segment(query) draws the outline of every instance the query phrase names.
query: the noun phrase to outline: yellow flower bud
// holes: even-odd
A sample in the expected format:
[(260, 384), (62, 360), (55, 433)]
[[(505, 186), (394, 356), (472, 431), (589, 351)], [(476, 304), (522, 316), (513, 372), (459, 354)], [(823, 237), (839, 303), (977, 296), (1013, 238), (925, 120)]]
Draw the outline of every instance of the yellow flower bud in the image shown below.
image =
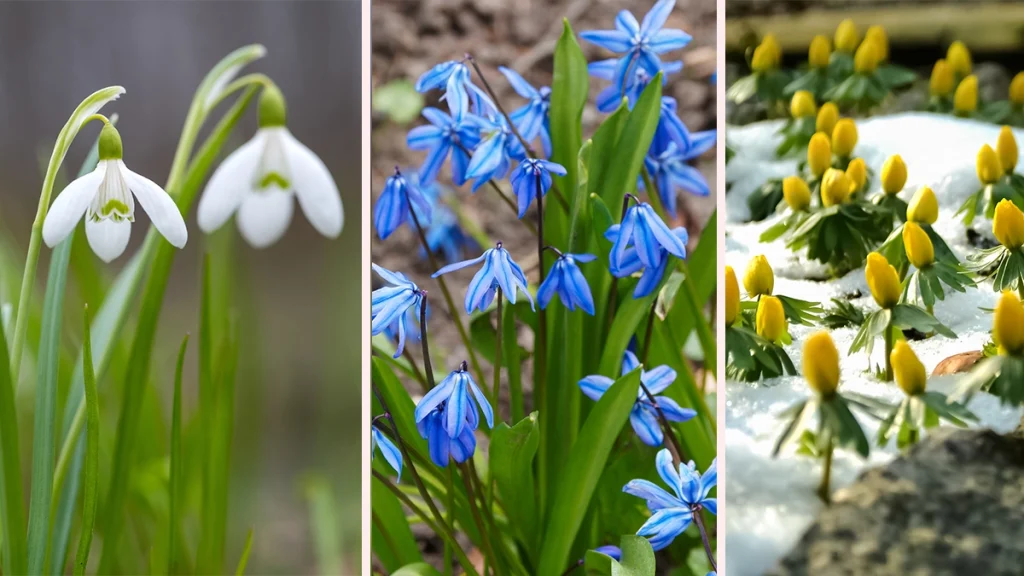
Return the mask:
[(1010, 291), (1004, 291), (995, 309), (993, 321), (993, 337), (996, 343), (1009, 355), (1020, 355), (1024, 350), (1024, 307), (1015, 293)]
[(771, 295), (774, 285), (774, 275), (771, 267), (764, 255), (757, 255), (748, 263), (743, 280), (743, 284), (749, 296), (753, 298), (762, 295)]
[(772, 342), (778, 342), (787, 331), (787, 323), (783, 307), (781, 302), (777, 297), (765, 295), (761, 297), (758, 305), (755, 318), (756, 330), (757, 334), (766, 339)]
[(1011, 103), (1017, 106), (1024, 106), (1024, 72), (1020, 72), (1015, 75), (1010, 84), (1009, 91), (1009, 99)]
[(1016, 167), (1018, 160), (1018, 146), (1012, 131), (1009, 126), (1003, 126), (997, 140), (996, 152), (1000, 162), (1000, 165), (1005, 174), (1012, 174)]
[(871, 41), (875, 45), (879, 62), (884, 62), (888, 60), (889, 56), (889, 42), (885, 28), (879, 25), (875, 25), (868, 28), (865, 34), (865, 41)]
[(955, 41), (948, 47), (946, 58), (952, 68), (954, 73), (961, 76), (965, 76), (971, 74), (972, 66), (971, 54), (965, 45), (960, 41)]
[(954, 96), (954, 106), (955, 112), (962, 114), (968, 114), (972, 113), (977, 109), (978, 87), (977, 76), (971, 75), (963, 79), (957, 87)]
[(979, 181), (983, 184), (991, 184), (997, 182), (999, 178), (1003, 175), (1003, 170), (999, 156), (988, 144), (984, 144), (978, 153), (976, 160), (976, 170)]
[(955, 81), (953, 67), (944, 59), (940, 59), (934, 65), (930, 79), (930, 94), (934, 96), (947, 97), (953, 90)]
[(830, 59), (831, 48), (831, 44), (828, 38), (822, 35), (817, 35), (812, 40), (808, 51), (810, 68), (823, 69), (828, 67)]
[(845, 172), (841, 170), (829, 168), (825, 173), (822, 179), (821, 186), (821, 193), (822, 203), (825, 207), (829, 207), (847, 202), (852, 191), (852, 182)]
[(922, 227), (915, 222), (909, 221), (905, 223), (902, 234), (905, 249), (909, 262), (919, 269), (923, 269), (934, 264), (934, 248), (931, 239)]
[(764, 72), (777, 68), (777, 62), (773, 50), (773, 48), (762, 43), (755, 48), (751, 61), (751, 67), (754, 72)]
[(816, 120), (816, 132), (821, 132), (827, 135), (831, 135), (834, 128), (839, 119), (839, 112), (837, 106), (832, 102), (826, 102), (821, 107), (818, 112)]
[(898, 303), (901, 292), (900, 281), (895, 268), (879, 252), (873, 252), (868, 255), (865, 271), (866, 280), (873, 297), (878, 305), (884, 309), (890, 309)]
[(834, 35), (834, 43), (837, 51), (849, 53), (853, 53), (860, 42), (859, 32), (854, 22), (850, 19), (846, 19), (839, 24)]
[(856, 73), (861, 74), (871, 74), (876, 70), (879, 60), (878, 49), (875, 42), (865, 39), (856, 50), (854, 61), (854, 68)]
[(811, 199), (811, 193), (809, 188), (805, 181), (798, 176), (788, 176), (783, 181), (783, 194), (786, 204), (794, 211), (804, 211), (809, 207)]
[(796, 92), (791, 99), (790, 111), (793, 118), (799, 118), (815, 116), (817, 111), (814, 96), (808, 91), (802, 90)]
[(819, 132), (813, 135), (809, 142), (807, 154), (807, 162), (810, 172), (817, 178), (821, 177), (831, 164), (832, 150), (828, 137), (824, 134)]
[(902, 190), (907, 180), (907, 167), (900, 155), (896, 154), (888, 158), (883, 165), (881, 174), (882, 186), (885, 193), (891, 195), (896, 194)]
[(833, 152), (838, 156), (844, 158), (851, 155), (858, 140), (858, 134), (856, 126), (853, 119), (845, 118), (838, 121), (833, 130), (831, 143)]
[(852, 160), (848, 165), (846, 173), (851, 182), (851, 194), (860, 191), (865, 185), (867, 178), (867, 172), (866, 165), (863, 159), (858, 157)]
[(1002, 199), (997, 205), (994, 212), (993, 225), (993, 234), (1003, 246), (1013, 251), (1024, 245), (1024, 213), (1010, 199)]
[(726, 324), (730, 326), (734, 324), (740, 313), (740, 298), (738, 285), (734, 269), (727, 265), (725, 268), (725, 316)]
[(926, 388), (927, 375), (923, 364), (905, 340), (900, 340), (895, 345), (890, 355), (891, 362), (896, 382), (909, 397), (923, 393)]
[(915, 193), (908, 206), (907, 213), (907, 217), (908, 221), (929, 225), (934, 224), (938, 216), (938, 206), (937, 199), (932, 189), (927, 186), (921, 186)]
[(821, 396), (827, 398), (833, 396), (838, 387), (840, 374), (839, 353), (828, 331), (821, 331), (813, 334), (805, 341), (803, 348), (803, 374), (809, 386)]

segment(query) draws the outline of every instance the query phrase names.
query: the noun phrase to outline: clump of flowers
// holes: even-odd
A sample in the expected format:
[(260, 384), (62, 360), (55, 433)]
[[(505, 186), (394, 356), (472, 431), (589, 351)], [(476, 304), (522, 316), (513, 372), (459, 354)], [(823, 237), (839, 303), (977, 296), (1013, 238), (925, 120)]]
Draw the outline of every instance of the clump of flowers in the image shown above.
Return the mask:
[(791, 79), (790, 74), (781, 68), (782, 51), (774, 35), (767, 33), (756, 47), (749, 48), (747, 52), (748, 64), (751, 74), (738, 80), (731, 86), (726, 95), (731, 101), (741, 104), (755, 97), (767, 110), (770, 115), (780, 115), (781, 104), (785, 101), (787, 88)]
[(725, 267), (726, 323), (726, 341), (729, 378), (748, 381), (776, 377), (785, 374), (796, 374), (796, 369), (782, 346), (791, 342), (785, 310), (781, 299), (770, 295), (774, 285), (771, 268), (763, 257), (752, 260), (744, 277), (747, 292), (757, 299), (748, 310), (753, 313), (744, 314), (735, 272), (731, 266)]
[(1024, 405), (1024, 306), (1016, 293), (1004, 290), (994, 311), (992, 335), (998, 350), (996, 355), (987, 357), (978, 362), (974, 367), (961, 381), (956, 392), (953, 396), (957, 399), (969, 400), (976, 392), (983, 391), (1000, 398), (1002, 403), (1014, 406)]

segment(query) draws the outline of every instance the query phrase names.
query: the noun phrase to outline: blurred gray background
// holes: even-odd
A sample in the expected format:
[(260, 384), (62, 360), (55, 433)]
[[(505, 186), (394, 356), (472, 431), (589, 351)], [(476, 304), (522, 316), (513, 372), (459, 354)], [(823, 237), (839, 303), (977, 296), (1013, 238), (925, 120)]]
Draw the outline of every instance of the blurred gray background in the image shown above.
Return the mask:
[[(289, 130), (323, 158), (341, 189), (346, 216), (343, 235), (333, 242), (318, 236), (297, 209), (289, 231), (279, 244), (262, 251), (251, 250), (232, 229), (243, 269), (238, 282), (246, 286), (245, 312), (253, 313), (244, 323), (238, 381), (228, 562), (236, 560), (248, 527), (256, 527), (249, 573), (302, 573), (318, 571), (301, 486), (305, 472), (326, 473), (337, 500), (346, 570), (358, 566), (360, 502), (360, 170), (361, 160), (360, 1), (326, 2), (0, 2), (0, 220), (24, 254), (42, 180), (39, 156), (48, 156), (55, 137), (75, 106), (94, 90), (113, 83), (125, 86), (127, 93), (102, 112), (118, 114), (127, 165), (161, 184), (166, 180), (178, 137), (196, 85), (220, 58), (239, 46), (257, 42), (266, 45), (269, 54), (246, 69), (266, 73), (280, 86), (289, 102)], [(151, 367), (169, 415), (170, 383), (177, 346), (184, 332), (198, 333), (199, 265), (204, 239), (195, 225), (194, 208), (187, 218), (190, 242), (176, 260), (165, 301)], [(71, 149), (64, 166), (73, 175), (99, 128), (91, 124)], [(139, 210), (127, 254), (105, 268), (112, 275), (124, 265), (150, 226)], [(186, 414), (195, 407), (195, 347), (186, 365)], [(250, 112), (235, 131), (234, 147), (256, 131), (255, 115)], [(43, 248), (37, 279), (42, 286), (50, 250)], [(101, 389), (121, 384), (100, 382)]]

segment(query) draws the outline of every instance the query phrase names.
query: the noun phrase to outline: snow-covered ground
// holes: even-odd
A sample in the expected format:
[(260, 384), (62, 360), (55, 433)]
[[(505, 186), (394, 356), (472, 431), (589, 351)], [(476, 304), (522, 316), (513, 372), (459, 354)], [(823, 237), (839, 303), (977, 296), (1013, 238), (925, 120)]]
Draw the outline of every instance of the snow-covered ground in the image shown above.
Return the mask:
[[(728, 381), (726, 409), (727, 517), (727, 563), (729, 576), (761, 575), (795, 544), (814, 519), (821, 505), (814, 493), (821, 476), (820, 462), (793, 454), (792, 449), (773, 460), (769, 455), (783, 423), (777, 417), (786, 407), (811, 393), (800, 376), (779, 378), (755, 384)], [(975, 169), (976, 153), (985, 142), (995, 148), (999, 126), (929, 114), (903, 114), (858, 121), (859, 140), (854, 155), (862, 157), (875, 174), (869, 196), (880, 191), (879, 176), (884, 159), (898, 152), (908, 165), (908, 179), (901, 197), (908, 201), (920, 185), (931, 185), (940, 203), (940, 217), (934, 227), (962, 261), (969, 249), (964, 225), (953, 215), (965, 198), (979, 187)], [(747, 196), (770, 178), (796, 174), (796, 160), (779, 161), (774, 155), (780, 122), (766, 122), (727, 130), (727, 140), (737, 153), (727, 166), (727, 179), (733, 186), (727, 197), (726, 263), (732, 266), (740, 279), (750, 257), (765, 253), (776, 274), (775, 293), (827, 304), (832, 297), (859, 291), (864, 295), (853, 303), (869, 311), (877, 308), (866, 285), (863, 267), (829, 283), (802, 279), (823, 276), (825, 267), (787, 251), (782, 240), (767, 245), (757, 241), (761, 232), (776, 221), (774, 216), (760, 223), (748, 223)], [(993, 308), (997, 297), (988, 283), (935, 304), (935, 315), (959, 336), (954, 341), (940, 336), (911, 345), (929, 372), (943, 359), (957, 353), (980, 349), (988, 339), (992, 317), (978, 308)], [(869, 360), (864, 353), (846, 355), (857, 328), (842, 328), (831, 333), (842, 356), (842, 389), (894, 402), (903, 395), (896, 386), (879, 383), (868, 375)], [(853, 453), (837, 451), (833, 473), (833, 490), (849, 485), (865, 467), (881, 465), (896, 456), (895, 441), (885, 450), (874, 448), (868, 462)], [(1011, 431), (1020, 422), (1021, 410), (1002, 407), (997, 400), (984, 394), (976, 396), (970, 406), (983, 425), (999, 431)], [(803, 340), (819, 327), (791, 326), (794, 344), (786, 348), (798, 369), (802, 365), (801, 350)], [(928, 388), (948, 393), (955, 387), (956, 376), (930, 377)], [(991, 222), (982, 217), (975, 219), (974, 229), (991, 238)], [(878, 423), (859, 417), (870, 439), (875, 435)], [(882, 343), (877, 341), (870, 365), (882, 363)], [(1024, 146), (1024, 130), (1014, 134)]]

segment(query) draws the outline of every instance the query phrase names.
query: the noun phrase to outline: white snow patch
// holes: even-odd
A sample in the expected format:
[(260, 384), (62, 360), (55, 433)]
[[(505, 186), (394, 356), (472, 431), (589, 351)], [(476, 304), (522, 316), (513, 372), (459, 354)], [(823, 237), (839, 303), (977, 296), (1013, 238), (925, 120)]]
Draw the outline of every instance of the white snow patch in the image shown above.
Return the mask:
[[(781, 377), (755, 384), (727, 381), (726, 423), (727, 501), (727, 559), (729, 576), (760, 576), (790, 550), (816, 517), (821, 505), (815, 493), (821, 474), (821, 462), (793, 454), (792, 448), (774, 460), (769, 455), (784, 423), (777, 417), (784, 409), (811, 393), (801, 377)], [(908, 201), (920, 185), (931, 185), (940, 203), (940, 217), (934, 227), (962, 261), (969, 250), (965, 228), (954, 214), (962, 202), (979, 187), (975, 171), (976, 153), (985, 142), (994, 147), (1000, 127), (946, 116), (912, 113), (858, 121), (859, 140), (855, 152), (875, 172), (869, 196), (879, 191), (881, 165), (889, 155), (900, 153), (908, 167), (908, 179), (901, 197)], [(775, 134), (782, 122), (765, 122), (728, 130), (728, 142), (736, 154), (728, 164), (727, 181), (733, 185), (727, 196), (726, 263), (732, 266), (740, 279), (750, 257), (765, 253), (776, 274), (775, 293), (829, 304), (830, 298), (859, 291), (863, 295), (852, 302), (869, 312), (877, 308), (869, 293), (862, 268), (829, 282), (808, 281), (803, 278), (824, 276), (824, 266), (788, 251), (781, 240), (770, 244), (759, 243), (758, 236), (778, 219), (777, 215), (759, 223), (742, 223), (750, 217), (745, 198), (769, 179), (796, 173), (797, 160), (778, 160), (773, 153), (780, 140)], [(929, 373), (942, 359), (957, 353), (980, 349), (988, 339), (992, 317), (979, 308), (993, 308), (998, 297), (989, 282), (936, 304), (935, 315), (959, 336), (954, 341), (940, 336), (911, 344)], [(846, 354), (857, 331), (850, 327), (831, 332), (842, 356), (843, 389), (896, 403), (903, 395), (896, 386), (880, 383), (868, 374), (868, 369), (883, 362), (882, 342), (877, 342), (871, 360), (863, 353)], [(866, 467), (884, 464), (897, 455), (894, 441), (887, 450), (874, 447), (867, 462), (847, 451), (837, 451), (832, 478), (834, 491), (849, 485)], [(992, 396), (977, 395), (969, 406), (984, 426), (1004, 433), (1016, 428), (1023, 411), (1002, 406)], [(820, 327), (791, 326), (794, 344), (785, 348), (798, 368), (802, 365), (801, 346), (805, 338)], [(955, 376), (930, 377), (929, 389), (948, 393), (956, 386)], [(972, 227), (991, 238), (991, 222), (979, 216)], [(870, 439), (877, 433), (877, 421), (858, 417)], [(1024, 143), (1024, 131), (1015, 130), (1017, 141)]]

